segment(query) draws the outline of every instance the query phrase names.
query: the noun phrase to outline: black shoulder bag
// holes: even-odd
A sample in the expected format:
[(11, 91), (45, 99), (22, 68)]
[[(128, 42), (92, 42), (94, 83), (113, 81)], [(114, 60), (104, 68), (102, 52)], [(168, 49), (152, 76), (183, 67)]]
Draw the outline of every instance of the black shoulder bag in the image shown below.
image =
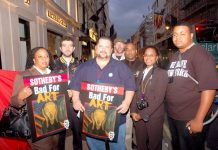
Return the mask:
[(2, 118), (0, 121), (0, 134), (1, 136), (18, 137), (29, 139), (31, 136), (31, 134), (29, 126), (29, 120), (28, 116), (27, 109), (26, 105), (25, 105), (20, 108), (16, 108), (10, 105), (9, 106), (9, 107), (4, 109)]

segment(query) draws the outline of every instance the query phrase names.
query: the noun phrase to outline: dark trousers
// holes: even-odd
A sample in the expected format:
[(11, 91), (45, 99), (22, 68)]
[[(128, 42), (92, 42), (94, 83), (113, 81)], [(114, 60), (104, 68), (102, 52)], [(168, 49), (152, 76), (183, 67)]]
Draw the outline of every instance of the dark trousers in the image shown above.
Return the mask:
[[(81, 133), (82, 129), (81, 128), (82, 124), (81, 119), (80, 120), (77, 116), (77, 111), (76, 113), (73, 109), (72, 111), (72, 128), (71, 128), (73, 135), (73, 149), (76, 150), (82, 150), (82, 131)], [(64, 150), (65, 148), (65, 141), (66, 131), (64, 131), (60, 133), (59, 138), (59, 150)]]
[[(212, 150), (218, 150), (218, 115), (212, 122), (210, 125), (207, 137), (207, 146)], [(217, 104), (213, 106), (213, 112), (215, 113), (218, 109), (218, 104)]]
[(173, 119), (169, 117), (168, 118), (169, 127), (172, 137), (172, 146), (173, 150), (204, 150), (204, 141), (205, 137), (204, 132), (195, 134), (189, 134), (189, 132), (186, 126), (187, 121), (182, 121)]
[(211, 124), (209, 130), (209, 132), (207, 138), (207, 146), (212, 150), (218, 150), (218, 116)]
[(163, 125), (164, 117), (154, 118), (150, 117), (148, 122), (144, 122), (143, 120), (137, 121), (139, 122), (134, 122), (135, 127), (136, 137), (137, 149), (140, 150), (162, 150), (162, 146), (163, 130)]

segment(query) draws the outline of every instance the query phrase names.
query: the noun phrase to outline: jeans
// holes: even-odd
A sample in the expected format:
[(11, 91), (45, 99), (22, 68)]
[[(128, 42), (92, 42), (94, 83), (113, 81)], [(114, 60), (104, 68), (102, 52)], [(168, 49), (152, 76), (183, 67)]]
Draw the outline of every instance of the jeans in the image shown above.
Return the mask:
[[(120, 124), (119, 130), (117, 142), (109, 142), (110, 150), (125, 150), (125, 139), (126, 129), (126, 125), (125, 123), (121, 125)], [(105, 141), (100, 140), (90, 137), (87, 136), (86, 138), (88, 145), (91, 150), (106, 150), (105, 143)]]
[[(82, 136), (81, 127), (82, 121), (77, 116), (77, 111), (76, 113), (73, 109), (72, 111), (72, 128), (71, 128), (73, 136), (73, 140), (72, 142), (73, 146), (73, 150), (82, 150)], [(63, 131), (60, 133), (59, 134), (58, 149), (60, 150), (64, 150), (65, 148), (65, 143), (66, 131)]]
[(125, 139), (126, 143), (126, 150), (132, 150), (132, 145), (133, 137), (132, 139), (133, 129), (133, 122), (131, 117), (130, 116), (130, 112), (129, 110), (126, 116), (126, 135)]
[(168, 118), (169, 127), (172, 137), (172, 146), (173, 150), (204, 150), (204, 139), (205, 141), (204, 133), (189, 134), (189, 132), (186, 126), (187, 121), (182, 121), (173, 119), (169, 117)]

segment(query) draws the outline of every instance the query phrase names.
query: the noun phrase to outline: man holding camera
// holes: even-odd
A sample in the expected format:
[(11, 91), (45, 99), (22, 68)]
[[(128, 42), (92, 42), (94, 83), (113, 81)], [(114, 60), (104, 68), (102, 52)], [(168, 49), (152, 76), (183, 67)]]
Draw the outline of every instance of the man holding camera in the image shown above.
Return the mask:
[(164, 110), (164, 105), (163, 103), (166, 90), (168, 81), (167, 72), (164, 70), (159, 68), (157, 65), (159, 54), (158, 50), (152, 46), (148, 46), (144, 51), (144, 62), (146, 66), (143, 70), (141, 70), (138, 76), (137, 80), (137, 84), (138, 90), (132, 102), (130, 110), (131, 111), (131, 115), (134, 121), (136, 134), (137, 146), (138, 150), (162, 150), (162, 136), (163, 132)]

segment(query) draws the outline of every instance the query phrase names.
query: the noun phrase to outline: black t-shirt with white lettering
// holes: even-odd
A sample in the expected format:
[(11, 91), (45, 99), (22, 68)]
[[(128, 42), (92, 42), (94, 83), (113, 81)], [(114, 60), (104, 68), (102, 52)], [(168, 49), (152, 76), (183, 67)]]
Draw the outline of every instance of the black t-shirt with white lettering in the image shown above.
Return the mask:
[[(201, 45), (196, 44), (189, 49), (183, 53), (178, 52), (173, 55), (168, 72), (168, 76), (173, 78), (168, 85), (166, 96), (168, 115), (174, 119), (179, 120), (189, 120), (195, 117), (197, 111), (200, 103), (200, 92), (206, 90), (214, 89), (218, 89), (218, 76), (217, 72), (215, 68), (215, 62), (213, 57), (207, 50), (200, 46)], [(191, 78), (192, 77), (200, 84), (196, 84)]]

